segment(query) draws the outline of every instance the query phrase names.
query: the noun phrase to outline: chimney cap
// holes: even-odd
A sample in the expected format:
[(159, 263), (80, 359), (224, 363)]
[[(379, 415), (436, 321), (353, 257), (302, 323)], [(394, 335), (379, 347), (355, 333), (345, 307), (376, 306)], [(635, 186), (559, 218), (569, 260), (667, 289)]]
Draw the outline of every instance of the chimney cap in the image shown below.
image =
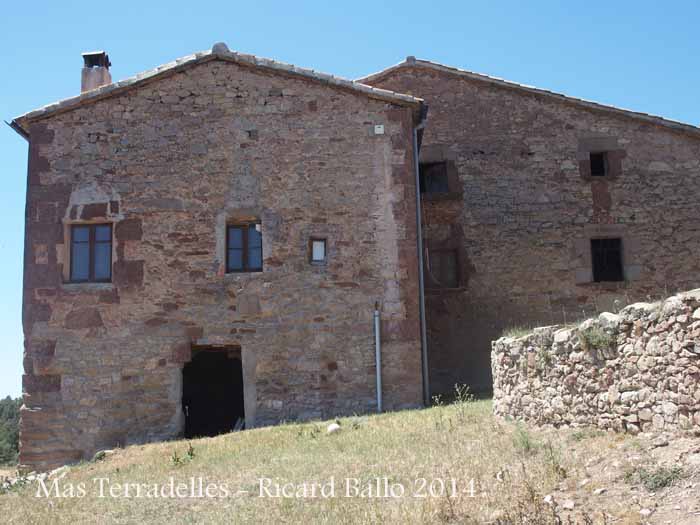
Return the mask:
[(103, 67), (108, 69), (112, 65), (106, 52), (101, 50), (96, 51), (83, 52), (81, 55), (84, 60), (84, 68), (99, 67)]

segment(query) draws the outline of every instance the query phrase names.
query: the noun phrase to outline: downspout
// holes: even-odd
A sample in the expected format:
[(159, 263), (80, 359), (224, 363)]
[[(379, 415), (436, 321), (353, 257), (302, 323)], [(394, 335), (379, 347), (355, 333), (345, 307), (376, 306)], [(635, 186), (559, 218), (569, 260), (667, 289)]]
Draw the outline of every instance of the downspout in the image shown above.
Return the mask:
[(382, 388), (381, 365), (381, 335), (380, 330), (381, 322), (379, 308), (379, 302), (375, 303), (374, 318), (375, 349), (376, 382), (377, 413), (381, 413), (383, 409)]
[(415, 178), (416, 209), (417, 240), (419, 283), (419, 301), (420, 321), (421, 343), (423, 402), (425, 406), (429, 406), (430, 402), (430, 394), (427, 339), (425, 305), (424, 270), (422, 225), (420, 183), (419, 168), (419, 148), (418, 133), (424, 129), (426, 122), (427, 107), (424, 107), (420, 123), (414, 127), (413, 134), (413, 154)]

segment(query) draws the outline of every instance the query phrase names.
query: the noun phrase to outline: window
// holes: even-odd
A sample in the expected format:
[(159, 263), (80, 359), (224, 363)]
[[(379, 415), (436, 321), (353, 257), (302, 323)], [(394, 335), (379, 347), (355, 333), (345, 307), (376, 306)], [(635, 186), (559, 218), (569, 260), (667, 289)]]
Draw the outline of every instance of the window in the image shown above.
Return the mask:
[(433, 163), (421, 163), (419, 166), (419, 172), (420, 192), (429, 194), (438, 193), (449, 193), (447, 162), (435, 162)]
[(590, 153), (590, 164), (591, 176), (596, 177), (603, 177), (607, 175), (607, 157), (606, 153), (602, 152), (595, 153)]
[(428, 258), (428, 268), (431, 279), (430, 280), (434, 287), (449, 288), (457, 288), (459, 284), (458, 255), (456, 250), (430, 250)]
[(327, 248), (326, 239), (311, 239), (310, 243), (311, 249), (311, 264), (323, 264), (326, 262), (327, 252)]
[(227, 228), (227, 247), (226, 270), (228, 273), (235, 272), (258, 272), (262, 271), (262, 243), (261, 224), (230, 225)]
[(596, 282), (611, 282), (624, 281), (622, 257), (622, 242), (620, 238), (607, 238), (605, 239), (591, 239), (591, 246), (593, 269), (593, 280)]
[(112, 232), (112, 224), (87, 224), (85, 225), (72, 225), (71, 233), (70, 281), (75, 282), (109, 282), (111, 278)]

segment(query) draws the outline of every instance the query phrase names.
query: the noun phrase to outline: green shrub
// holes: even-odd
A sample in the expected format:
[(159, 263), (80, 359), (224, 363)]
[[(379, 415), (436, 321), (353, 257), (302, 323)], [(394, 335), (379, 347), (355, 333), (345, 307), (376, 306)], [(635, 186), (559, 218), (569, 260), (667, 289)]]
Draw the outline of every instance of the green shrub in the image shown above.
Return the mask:
[(683, 477), (683, 470), (678, 466), (667, 467), (659, 466), (653, 469), (648, 469), (644, 467), (640, 467), (630, 470), (625, 473), (625, 481), (630, 484), (641, 483), (648, 491), (655, 491), (669, 486)]
[(601, 350), (609, 348), (614, 345), (616, 341), (615, 337), (604, 330), (599, 326), (594, 325), (580, 331), (580, 335), (585, 348), (591, 350)]
[(540, 347), (537, 351), (536, 357), (537, 365), (538, 370), (544, 370), (550, 367), (553, 361), (553, 358), (550, 352), (548, 347)]
[(535, 439), (533, 437), (523, 425), (518, 425), (515, 430), (513, 436), (514, 448), (524, 456), (531, 456), (537, 454), (541, 446), (539, 442)]

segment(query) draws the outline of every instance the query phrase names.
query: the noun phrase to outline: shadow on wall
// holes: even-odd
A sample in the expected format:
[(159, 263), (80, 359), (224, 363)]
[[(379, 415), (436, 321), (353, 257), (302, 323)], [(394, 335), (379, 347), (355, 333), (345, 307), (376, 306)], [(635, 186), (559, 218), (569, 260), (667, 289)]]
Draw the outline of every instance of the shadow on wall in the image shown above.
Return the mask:
[[(617, 312), (634, 301), (626, 283), (607, 285), (601, 283), (597, 294), (582, 303), (577, 296), (558, 298), (546, 293), (517, 296), (476, 296), (474, 287), (435, 291), (427, 290), (426, 302), (431, 395), (451, 395), (456, 384), (465, 384), (472, 393), (491, 393), (493, 386), (491, 363), (491, 343), (507, 333), (524, 333), (538, 326), (577, 323), (606, 311)], [(659, 300), (659, 296), (647, 295), (649, 301)], [(670, 295), (668, 286), (664, 297)]]

